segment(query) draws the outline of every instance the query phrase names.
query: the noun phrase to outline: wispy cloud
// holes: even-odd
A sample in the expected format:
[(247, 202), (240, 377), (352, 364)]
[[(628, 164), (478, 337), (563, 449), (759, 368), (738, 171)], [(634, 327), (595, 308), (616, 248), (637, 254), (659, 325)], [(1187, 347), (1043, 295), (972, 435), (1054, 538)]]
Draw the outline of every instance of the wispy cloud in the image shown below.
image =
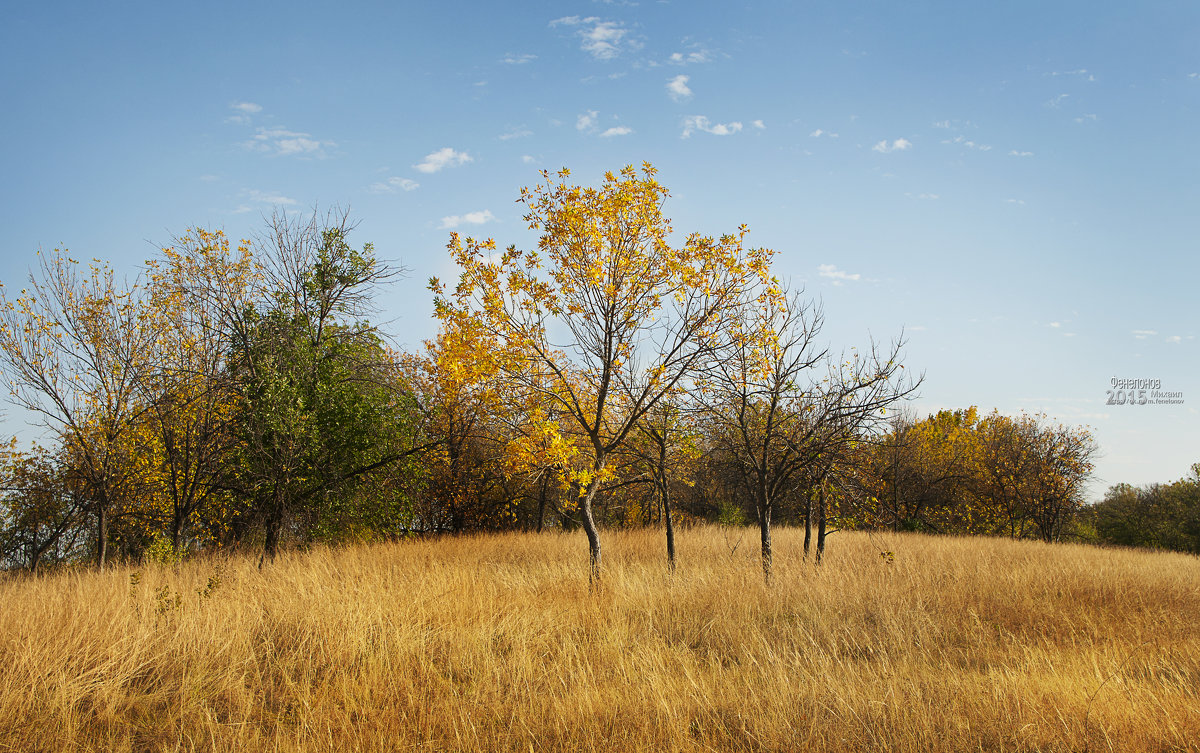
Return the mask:
[(1079, 123), (1092, 122), (1098, 120), (1098, 116), (1093, 113), (1088, 113), (1081, 116), (1074, 118), (1074, 122)]
[(758, 129), (762, 130), (766, 128), (764, 121), (760, 119), (755, 119), (757, 120), (752, 121), (752, 126)]
[(325, 148), (336, 147), (335, 142), (313, 138), (309, 133), (293, 131), (285, 128), (270, 128), (258, 127), (253, 137), (242, 145), (251, 150), (283, 156), (299, 155), (324, 156)]
[(1183, 338), (1177, 334), (1172, 336), (1168, 336), (1165, 340), (1165, 342), (1172, 343), (1181, 343)]
[(1009, 156), (1022, 157), (1030, 157), (1034, 156), (1034, 153), (1030, 151), (1023, 151), (1011, 150), (1008, 154)]
[(462, 215), (454, 215), (442, 217), (440, 229), (454, 229), (464, 224), (471, 225), (481, 225), (496, 219), (494, 215), (488, 210), (484, 210), (469, 213)]
[(502, 63), (512, 65), (518, 65), (530, 63), (538, 57), (536, 54), (516, 54), (508, 53), (501, 60)]
[(472, 157), (466, 152), (458, 152), (448, 146), (426, 155), (423, 161), (413, 166), (418, 171), (428, 174), (436, 173), (445, 168), (459, 166), (473, 161)]
[(1024, 199), (1010, 198), (1004, 199), (1004, 203), (1016, 205), (1024, 205), (1025, 203)]
[(509, 130), (498, 137), (500, 140), (504, 141), (528, 137), (533, 135), (532, 131), (522, 127)]
[(1045, 103), (1047, 107), (1056, 108), (1060, 107), (1064, 101), (1070, 97), (1070, 95), (1066, 93), (1061, 93)]
[(1080, 68), (1080, 69), (1064, 71), (1055, 71), (1049, 72), (1044, 75), (1051, 77), (1080, 77), (1087, 81), (1092, 82), (1096, 80), (1093, 74), (1089, 73), (1088, 69)]
[(940, 194), (928, 193), (917, 193), (919, 194), (906, 193), (905, 195), (910, 198), (913, 198), (921, 200), (936, 200), (940, 198)]
[(683, 125), (682, 138), (689, 138), (693, 132), (700, 131), (719, 136), (724, 136), (736, 133), (743, 129), (743, 124), (737, 121), (726, 123), (713, 123), (705, 116), (698, 115), (685, 117)]
[(712, 58), (711, 53), (707, 50), (701, 47), (687, 52), (674, 52), (669, 57), (669, 63), (677, 65), (683, 65), (704, 63), (709, 62)]
[(402, 190), (407, 192), (415, 190), (419, 187), (419, 183), (408, 178), (400, 177), (390, 177), (383, 181), (374, 183), (369, 186), (368, 190), (373, 193), (394, 193), (398, 190)]
[(1133, 330), (1132, 333), (1136, 339), (1145, 339), (1151, 336), (1154, 336), (1158, 334), (1158, 332), (1153, 330)]
[(944, 140), (940, 143), (952, 145), (956, 145), (971, 149), (975, 149), (986, 152), (991, 150), (992, 146), (985, 144), (980, 144), (961, 135), (958, 135), (953, 138)]
[(574, 27), (580, 40), (581, 49), (588, 53), (596, 60), (610, 60), (616, 58), (627, 49), (634, 49), (641, 46), (632, 37), (627, 29), (619, 22), (603, 20), (596, 16), (582, 17), (575, 15), (552, 20), (549, 25), (553, 27), (563, 26)]
[(252, 102), (239, 102), (230, 103), (230, 108), (235, 113), (226, 118), (226, 122), (244, 125), (248, 125), (251, 121), (251, 116), (262, 111), (262, 106)]
[[(279, 193), (254, 189), (242, 191), (243, 198), (247, 201), (261, 206), (284, 207), (290, 207), (298, 204), (297, 200)], [(233, 214), (242, 214), (254, 211), (254, 207), (249, 204), (243, 203), (233, 210)]]
[(580, 131), (590, 131), (595, 129), (599, 112), (591, 109), (586, 112), (578, 116), (576, 122), (576, 129)]
[(527, 155), (522, 155), (521, 159), (524, 164), (535, 164), (537, 161), (537, 159), (531, 155), (525, 154)]
[(666, 86), (669, 95), (674, 102), (683, 102), (691, 98), (693, 94), (692, 90), (688, 86), (689, 76), (680, 74), (669, 80)]
[(872, 148), (873, 152), (888, 153), (896, 151), (904, 151), (912, 148), (912, 143), (905, 138), (899, 138), (890, 143), (885, 139), (875, 144)]
[(861, 275), (857, 273), (849, 273), (839, 269), (834, 264), (823, 264), (818, 266), (818, 272), (821, 277), (827, 278), (833, 280), (838, 284), (843, 281), (860, 281)]
[(625, 126), (616, 126), (608, 129), (601, 133), (599, 137), (603, 138), (628, 135), (634, 132), (632, 128)]

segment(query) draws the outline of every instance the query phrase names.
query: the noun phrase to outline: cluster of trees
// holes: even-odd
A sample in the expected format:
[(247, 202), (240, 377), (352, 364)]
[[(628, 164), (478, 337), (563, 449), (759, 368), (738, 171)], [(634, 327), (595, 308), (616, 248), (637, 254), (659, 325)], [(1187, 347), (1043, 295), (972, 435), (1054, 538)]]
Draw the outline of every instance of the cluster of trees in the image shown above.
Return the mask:
[(1084, 521), (1091, 529), (1090, 533), (1096, 541), (1110, 544), (1172, 550), (1200, 554), (1200, 462), (1193, 465), (1189, 476), (1168, 484), (1157, 483), (1139, 487), (1122, 483), (1110, 488), (1103, 500), (1087, 510)]
[(277, 215), (256, 242), (233, 245), (219, 232), (191, 230), (149, 263), (144, 278), (126, 285), (99, 262), (86, 269), (60, 253), (45, 257), (20, 296), (0, 298), (0, 362), (11, 379), (15, 404), (44, 418), (50, 444), (0, 455), (0, 557), (23, 568), (72, 559), (173, 555), (195, 546), (258, 545), (267, 561), (285, 544), (485, 529), (583, 528), (588, 541), (590, 576), (599, 577), (605, 526), (662, 524), (669, 566), (675, 568), (675, 527), (680, 518), (758, 522), (764, 577), (771, 578), (772, 522), (804, 522), (820, 556), (829, 531), (854, 525), (1057, 537), (1079, 504), (1093, 443), (1084, 431), (1049, 425), (1042, 417), (977, 417), (973, 409), (910, 422), (895, 410), (919, 385), (900, 364), (902, 341), (835, 354), (820, 343), (821, 309), (771, 276), (771, 251), (745, 246), (746, 227), (719, 238), (691, 234), (676, 244), (661, 208), (668, 193), (646, 165), (607, 175), (596, 189), (571, 185), (565, 170), (520, 194), (539, 245), (527, 251), (452, 234), (448, 248), (460, 272), (451, 284), (430, 280), (440, 333), (416, 353), (398, 352), (369, 320), (373, 295), (402, 271), (376, 260), (372, 247), (352, 248), (344, 214), (301, 222)]
[(1044, 415), (1005, 416), (994, 411), (982, 417), (974, 406), (964, 410), (942, 411), (921, 420), (899, 417), (887, 435), (866, 454), (860, 466), (862, 488), (866, 491), (857, 510), (867, 525), (945, 533), (1032, 536), (1048, 541), (1058, 540), (1074, 522), (1084, 503), (1085, 483), (1091, 472), (1096, 443), (1087, 429), (1051, 423)]

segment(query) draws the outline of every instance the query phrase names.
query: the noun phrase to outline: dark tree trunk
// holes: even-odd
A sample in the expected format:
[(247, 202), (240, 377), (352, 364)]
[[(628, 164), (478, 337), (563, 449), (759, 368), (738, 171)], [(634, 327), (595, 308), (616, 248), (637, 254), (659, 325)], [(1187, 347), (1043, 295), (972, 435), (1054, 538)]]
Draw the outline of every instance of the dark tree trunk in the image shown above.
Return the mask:
[(805, 520), (805, 533), (803, 546), (804, 554), (804, 558), (807, 560), (810, 553), (812, 534), (812, 516), (813, 510), (811, 494), (811, 488), (805, 492), (804, 522)]
[(544, 516), (547, 498), (547, 492), (549, 471), (543, 472), (540, 487), (537, 521), (537, 533), (542, 533), (544, 524)]
[(822, 561), (825, 547), (827, 528), (827, 509), (824, 486), (822, 483), (818, 493), (818, 508), (817, 512), (818, 522), (818, 526), (816, 556), (816, 563), (820, 565)]
[(589, 544), (589, 583), (593, 586), (599, 585), (602, 552), (600, 540), (592, 512), (592, 504), (600, 485), (599, 475), (603, 468), (603, 464), (598, 461), (595, 474), (589, 483), (587, 491), (581, 505), (581, 514), (582, 522)]
[(676, 559), (675, 540), (672, 515), (670, 505), (668, 486), (664, 478), (662, 489), (662, 496), (663, 510), (666, 533), (666, 541), (669, 572), (674, 575), (676, 569)]
[(772, 572), (773, 568), (771, 534), (771, 507), (767, 501), (765, 492), (760, 490), (760, 497), (757, 507), (760, 530), (762, 567), (766, 584), (770, 586), (772, 579)]
[(279, 536), (284, 514), (285, 503), (283, 491), (277, 488), (275, 491), (270, 513), (266, 523), (266, 531), (263, 557), (260, 561), (260, 568), (267, 562), (274, 561), (278, 552)]

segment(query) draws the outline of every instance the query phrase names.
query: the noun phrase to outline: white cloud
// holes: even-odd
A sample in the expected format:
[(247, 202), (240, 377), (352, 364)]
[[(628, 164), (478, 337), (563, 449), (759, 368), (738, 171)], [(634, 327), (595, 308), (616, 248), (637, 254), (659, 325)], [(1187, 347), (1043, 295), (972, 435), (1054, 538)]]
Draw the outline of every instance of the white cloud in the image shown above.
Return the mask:
[(1154, 336), (1158, 334), (1157, 331), (1149, 330), (1135, 330), (1132, 332), (1136, 339), (1145, 339), (1150, 336)]
[(1052, 328), (1059, 328), (1061, 327), (1061, 323), (1056, 321), (1055, 322), (1051, 322), (1048, 326)]
[(836, 265), (828, 264), (823, 264), (818, 266), (818, 271), (820, 276), (838, 281), (857, 281), (861, 279), (861, 275), (857, 273), (848, 273), (837, 268)]
[(977, 149), (981, 151), (989, 151), (993, 148), (990, 145), (982, 144), (966, 139), (963, 135), (959, 135), (951, 139), (944, 140), (940, 143), (946, 144), (963, 146), (970, 149)]
[(818, 128), (811, 132), (809, 135), (814, 138), (818, 138), (825, 133), (822, 129)]
[(1046, 103), (1046, 106), (1054, 108), (1059, 108), (1064, 100), (1071, 96), (1068, 94), (1064, 93), (1058, 95)]
[(301, 155), (323, 156), (324, 148), (337, 146), (334, 142), (315, 139), (308, 133), (292, 131), (285, 128), (267, 128), (259, 127), (251, 140), (244, 142), (244, 146), (255, 151), (273, 153), (280, 156)]
[(501, 62), (506, 64), (515, 65), (525, 64), (537, 59), (537, 55), (533, 54), (515, 54), (509, 53), (502, 58)]
[(1182, 337), (1177, 335), (1173, 335), (1166, 338), (1165, 342), (1172, 343), (1178, 343), (1182, 342)]
[[(297, 200), (283, 195), (276, 192), (270, 192), (253, 189), (245, 192), (244, 193), (250, 201), (259, 204), (274, 206), (294, 206), (298, 204)], [(243, 205), (238, 208), (234, 213), (240, 213), (251, 211), (250, 208)]]
[(551, 27), (562, 26), (580, 27), (577, 33), (581, 40), (581, 48), (598, 60), (610, 60), (618, 56), (625, 49), (640, 46), (628, 38), (629, 32), (620, 22), (602, 20), (598, 17), (567, 16), (549, 22)]
[(235, 102), (230, 105), (230, 109), (234, 110), (235, 114), (226, 118), (226, 122), (244, 125), (250, 124), (252, 115), (262, 111), (262, 106), (251, 102)]
[(601, 133), (599, 137), (603, 138), (628, 135), (634, 132), (632, 128), (625, 126), (616, 126), (608, 129)]
[(670, 63), (678, 65), (705, 63), (711, 61), (711, 54), (706, 50), (702, 48), (685, 53), (679, 52), (672, 53), (669, 58)]
[(522, 155), (521, 159), (524, 164), (534, 164), (538, 160), (531, 155)]
[(705, 116), (688, 116), (684, 121), (683, 138), (688, 138), (694, 131), (702, 131), (713, 135), (724, 136), (739, 132), (743, 127), (742, 123), (735, 121), (727, 124), (713, 123)]
[(513, 129), (499, 136), (500, 140), (504, 141), (527, 137), (533, 135), (533, 131), (523, 128), (516, 128), (518, 129)]
[(693, 92), (688, 86), (689, 76), (680, 74), (669, 80), (666, 86), (669, 95), (674, 102), (683, 102), (692, 97)]
[(752, 125), (756, 128), (761, 130), (766, 128), (763, 120), (758, 119), (753, 121), (752, 120)]
[(457, 166), (472, 162), (473, 158), (467, 152), (458, 152), (448, 146), (426, 155), (423, 161), (413, 166), (418, 171), (429, 174), (435, 173), (445, 168)]
[(447, 216), (442, 218), (440, 228), (443, 229), (452, 229), (457, 227), (462, 224), (479, 225), (492, 221), (496, 219), (490, 210), (483, 210), (460, 215)]
[(903, 138), (892, 141), (890, 145), (886, 139), (875, 144), (871, 149), (881, 153), (887, 153), (895, 151), (901, 151), (908, 150), (912, 146), (911, 142)]
[(1029, 157), (1034, 156), (1034, 153), (1029, 151), (1023, 151), (1011, 150), (1008, 154), (1009, 156), (1024, 157)]
[(405, 191), (413, 191), (419, 187), (419, 183), (410, 179), (401, 177), (390, 177), (383, 181), (374, 183), (369, 186), (368, 190), (373, 193), (394, 193), (397, 189)]
[(1200, 72), (1194, 72), (1188, 74), (1187, 77), (1193, 79), (1200, 79)]
[(941, 121), (937, 121), (933, 123), (933, 127), (938, 128), (947, 129), (951, 127), (951, 124), (949, 120), (943, 120)]
[(1096, 81), (1094, 75), (1090, 74), (1087, 69), (1080, 68), (1075, 70), (1065, 71), (1055, 71), (1044, 74), (1051, 77), (1072, 76), (1086, 77), (1085, 80), (1092, 82)]
[(576, 123), (576, 130), (585, 131), (593, 130), (596, 126), (596, 121), (598, 116), (598, 112), (594, 110), (590, 110), (585, 113), (578, 116)]
[(1011, 198), (1007, 198), (1003, 200), (1005, 203), (1017, 205), (1024, 205), (1025, 201), (1021, 199)]
[(907, 193), (905, 195), (911, 198), (922, 200), (935, 200), (940, 198), (940, 194), (928, 193), (921, 193), (917, 194)]
[(1089, 122), (1098, 120), (1098, 116), (1093, 113), (1089, 113), (1083, 115), (1079, 117), (1074, 118), (1074, 122), (1079, 123)]

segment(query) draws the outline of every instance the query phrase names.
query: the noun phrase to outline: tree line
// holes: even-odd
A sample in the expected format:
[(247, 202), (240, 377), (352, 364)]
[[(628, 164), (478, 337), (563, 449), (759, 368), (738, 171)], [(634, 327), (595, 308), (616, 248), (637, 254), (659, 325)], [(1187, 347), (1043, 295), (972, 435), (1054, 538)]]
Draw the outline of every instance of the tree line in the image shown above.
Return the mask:
[(573, 186), (565, 169), (520, 192), (526, 221), (540, 240), (526, 251), (452, 233), (447, 248), (459, 271), (456, 281), (429, 281), (440, 332), (415, 352), (400, 351), (372, 319), (375, 299), (405, 272), (378, 259), (372, 246), (352, 247), (347, 215), (273, 216), (256, 239), (232, 243), (221, 231), (189, 230), (147, 263), (143, 276), (126, 282), (102, 261), (84, 265), (59, 252), (42, 255), (21, 294), (0, 293), (0, 359), (17, 406), (42, 418), (45, 444), (0, 454), (0, 554), (8, 566), (32, 569), (60, 562), (178, 556), (196, 548), (255, 547), (267, 563), (285, 546), (473, 530), (582, 529), (588, 542), (590, 578), (600, 578), (605, 527), (662, 525), (668, 568), (676, 568), (675, 528), (695, 519), (758, 524), (764, 578), (772, 576), (771, 526), (779, 522), (805, 524), (819, 560), (832, 530), (867, 527), (1060, 538), (1079, 512), (1095, 446), (1087, 430), (1051, 424), (1044, 416), (979, 416), (974, 408), (912, 421), (900, 409), (922, 382), (903, 370), (903, 339), (835, 352), (821, 340), (822, 309), (771, 274), (772, 251), (747, 246), (745, 226), (718, 238), (691, 233), (678, 242), (662, 209), (668, 193), (649, 164), (607, 174), (599, 187)]

